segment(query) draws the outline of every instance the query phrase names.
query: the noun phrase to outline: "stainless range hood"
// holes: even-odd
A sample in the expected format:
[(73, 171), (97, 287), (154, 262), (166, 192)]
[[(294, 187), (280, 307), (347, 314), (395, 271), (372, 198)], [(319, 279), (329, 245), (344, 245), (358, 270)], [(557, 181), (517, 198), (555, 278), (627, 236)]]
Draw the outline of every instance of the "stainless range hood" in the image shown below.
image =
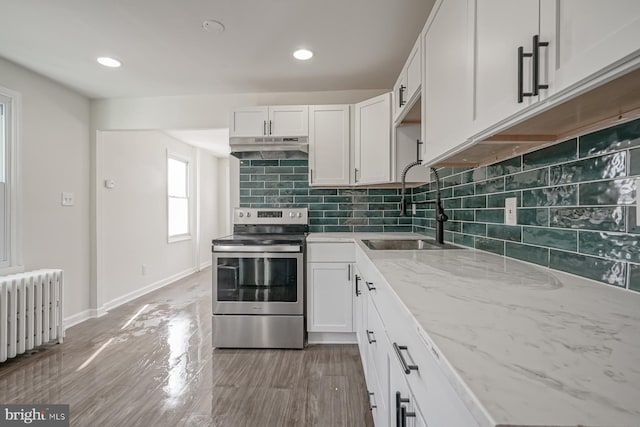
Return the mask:
[(232, 137), (229, 141), (231, 151), (231, 155), (240, 159), (247, 159), (249, 160), (262, 159), (268, 160), (273, 159), (308, 159), (308, 137)]

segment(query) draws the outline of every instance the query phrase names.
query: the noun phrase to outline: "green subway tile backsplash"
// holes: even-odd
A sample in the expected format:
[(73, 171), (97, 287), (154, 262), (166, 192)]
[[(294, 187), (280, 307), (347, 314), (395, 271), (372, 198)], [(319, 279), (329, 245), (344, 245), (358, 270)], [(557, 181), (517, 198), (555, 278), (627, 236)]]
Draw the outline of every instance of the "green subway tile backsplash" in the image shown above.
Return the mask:
[(551, 250), (550, 255), (549, 267), (555, 269), (621, 287), (625, 287), (626, 277), (626, 269), (627, 263), (614, 261), (590, 256), (581, 255), (573, 253)]
[(501, 255), (504, 255), (504, 247), (505, 243), (504, 241), (481, 237), (475, 237), (475, 248), (478, 249), (494, 253)]
[(610, 231), (625, 231), (624, 207), (618, 206), (613, 207), (579, 207), (557, 208), (551, 208), (550, 213), (550, 226), (555, 227)]
[(632, 290), (640, 292), (640, 265), (636, 264), (629, 264), (629, 284), (628, 288)]
[(617, 180), (604, 181), (580, 184), (580, 205), (628, 205), (634, 203), (636, 192), (634, 179), (621, 179)]
[[(605, 283), (640, 291), (640, 227), (635, 222), (636, 177), (640, 176), (640, 119), (632, 121), (553, 145), (491, 165), (474, 168), (440, 168), (439, 172), (443, 187), (441, 194), (448, 221), (445, 225), (445, 239), (460, 245), (487, 251), (563, 271)], [(240, 200), (242, 206), (297, 206), (309, 208), (311, 232), (343, 231), (364, 232), (417, 232), (431, 237), (435, 236), (435, 209), (433, 204), (417, 206), (416, 215), (399, 218), (400, 189), (396, 188), (358, 188), (322, 189), (308, 188), (307, 160), (258, 160), (240, 162)], [(407, 197), (416, 202), (436, 202), (435, 182), (407, 190)], [(507, 197), (517, 197), (517, 226), (505, 225), (504, 203)]]
[(546, 208), (521, 208), (517, 210), (517, 221), (519, 225), (549, 226), (549, 210)]
[(487, 166), (487, 178), (496, 177), (515, 173), (521, 171), (522, 165), (522, 160), (521, 156), (517, 156), (507, 160)]
[[(491, 165), (462, 171), (443, 167), (439, 172), (445, 183), (454, 184), (452, 194), (443, 195), (444, 210), (455, 225), (446, 227), (445, 238), (455, 243), (484, 250), (578, 275), (610, 284), (640, 291), (640, 228), (635, 221), (636, 179), (640, 173), (640, 129), (640, 119), (572, 139)], [(419, 209), (413, 223), (415, 232), (433, 236), (435, 210)], [(517, 197), (517, 226), (504, 225), (504, 204), (507, 197)], [(435, 198), (434, 183), (411, 190), (414, 198), (432, 202)], [(461, 199), (461, 206), (457, 207), (455, 199)], [(459, 223), (460, 231), (455, 231)]]
[(626, 166), (626, 151), (587, 159), (551, 167), (551, 184), (562, 184), (615, 178), (625, 176)]
[(537, 227), (523, 227), (522, 238), (523, 242), (540, 246), (560, 249), (572, 251), (577, 251), (577, 231), (556, 229), (549, 229)]
[(308, 207), (310, 230), (314, 232), (345, 231), (369, 231), (373, 232), (398, 231), (412, 231), (413, 217), (399, 218), (398, 204), (400, 199), (400, 189), (373, 189), (356, 188), (336, 189), (317, 189), (308, 187), (308, 160), (242, 160), (240, 166), (240, 207)]
[(541, 247), (522, 244), (511, 242), (505, 242), (506, 249), (505, 254), (506, 256), (524, 261), (533, 263), (544, 266), (548, 266), (549, 260), (549, 249)]
[(565, 185), (567, 186), (549, 187), (523, 191), (522, 202), (523, 207), (549, 206), (570, 205), (576, 205), (578, 185)]
[(640, 263), (640, 242), (637, 235), (628, 234), (601, 232), (581, 231), (579, 234), (579, 252), (611, 259), (623, 259), (633, 262)]
[(630, 122), (607, 128), (587, 135), (581, 136), (579, 140), (579, 147), (580, 157), (583, 157), (606, 152), (624, 149), (640, 145), (640, 118)]
[(505, 177), (506, 181), (505, 190), (515, 190), (539, 187), (543, 187), (548, 185), (549, 175), (547, 167), (542, 169), (533, 170), (515, 174)]
[(630, 167), (629, 174), (632, 175), (640, 175), (640, 149), (633, 149), (635, 150), (630, 150)]
[(557, 144), (523, 155), (523, 169), (526, 170), (554, 164), (557, 164), (577, 158), (577, 140), (576, 138)]

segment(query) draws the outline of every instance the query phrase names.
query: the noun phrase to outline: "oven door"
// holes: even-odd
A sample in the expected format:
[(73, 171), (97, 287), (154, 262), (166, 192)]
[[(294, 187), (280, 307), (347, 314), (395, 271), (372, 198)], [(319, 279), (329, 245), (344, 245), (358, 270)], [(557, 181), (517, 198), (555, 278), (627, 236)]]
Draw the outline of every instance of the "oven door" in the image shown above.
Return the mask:
[(304, 270), (303, 254), (299, 245), (288, 245), (286, 246), (266, 246), (262, 248), (253, 246), (214, 246), (213, 259), (213, 314), (236, 314), (255, 315), (270, 314), (303, 315), (303, 300)]

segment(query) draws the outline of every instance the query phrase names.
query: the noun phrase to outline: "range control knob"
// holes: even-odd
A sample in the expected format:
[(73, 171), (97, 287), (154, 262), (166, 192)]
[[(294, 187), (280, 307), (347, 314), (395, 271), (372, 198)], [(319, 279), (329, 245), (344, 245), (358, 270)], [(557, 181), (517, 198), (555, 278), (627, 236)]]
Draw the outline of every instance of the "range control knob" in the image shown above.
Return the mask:
[(292, 212), (290, 212), (289, 215), (292, 219), (293, 218), (295, 214)]
[(251, 218), (251, 213), (249, 212), (248, 211), (246, 215), (248, 219), (250, 216)]
[(241, 210), (239, 213), (238, 211), (238, 215), (241, 219), (244, 215), (244, 214)]
[(302, 217), (302, 213), (300, 212), (298, 212), (297, 215), (298, 218), (301, 218)]

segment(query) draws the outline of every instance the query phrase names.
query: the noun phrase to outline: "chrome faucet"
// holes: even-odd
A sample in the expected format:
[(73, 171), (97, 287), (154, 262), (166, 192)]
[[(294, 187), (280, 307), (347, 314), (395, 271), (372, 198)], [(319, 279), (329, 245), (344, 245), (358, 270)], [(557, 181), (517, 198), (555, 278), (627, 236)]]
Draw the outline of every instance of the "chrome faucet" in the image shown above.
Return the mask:
[[(436, 199), (435, 203), (436, 207), (435, 218), (437, 223), (436, 230), (436, 239), (437, 243), (442, 244), (444, 243), (444, 222), (448, 221), (448, 217), (445, 213), (442, 205), (441, 196), (441, 192), (440, 179), (436, 169), (431, 166), (431, 170), (435, 176), (436, 188)], [(406, 188), (406, 176), (409, 170), (415, 166), (421, 165), (422, 163), (419, 154), (417, 160), (407, 165), (403, 170), (401, 176), (402, 187), (401, 185), (400, 217), (407, 217), (407, 205), (418, 205), (429, 204), (433, 206), (434, 202), (415, 202), (407, 201), (405, 196)], [(421, 142), (418, 142), (418, 154), (419, 152)]]

